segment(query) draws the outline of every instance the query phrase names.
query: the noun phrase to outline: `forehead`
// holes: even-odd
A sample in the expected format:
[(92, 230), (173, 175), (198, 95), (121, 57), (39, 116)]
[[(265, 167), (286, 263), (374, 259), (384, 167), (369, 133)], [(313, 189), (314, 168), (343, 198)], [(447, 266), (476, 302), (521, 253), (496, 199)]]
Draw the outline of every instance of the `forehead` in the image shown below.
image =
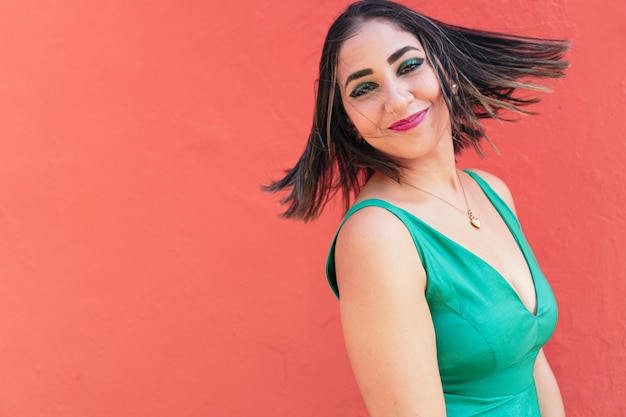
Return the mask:
[(413, 34), (402, 29), (392, 23), (381, 20), (373, 20), (364, 23), (356, 30), (355, 34), (344, 42), (339, 51), (338, 68), (339, 75), (347, 76), (347, 73), (360, 70), (364, 68), (370, 68), (374, 65), (384, 65), (388, 57), (401, 48), (408, 46), (414, 46), (423, 52), (423, 47), (417, 38)]

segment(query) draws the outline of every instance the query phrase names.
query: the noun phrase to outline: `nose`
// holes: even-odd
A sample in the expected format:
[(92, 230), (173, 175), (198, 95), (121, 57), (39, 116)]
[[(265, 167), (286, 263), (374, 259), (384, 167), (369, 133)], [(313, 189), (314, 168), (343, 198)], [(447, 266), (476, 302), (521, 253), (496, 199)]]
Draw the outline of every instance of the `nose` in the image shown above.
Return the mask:
[(398, 113), (402, 113), (413, 98), (411, 92), (400, 83), (388, 83), (385, 89), (384, 106), (385, 111), (391, 113), (397, 112)]

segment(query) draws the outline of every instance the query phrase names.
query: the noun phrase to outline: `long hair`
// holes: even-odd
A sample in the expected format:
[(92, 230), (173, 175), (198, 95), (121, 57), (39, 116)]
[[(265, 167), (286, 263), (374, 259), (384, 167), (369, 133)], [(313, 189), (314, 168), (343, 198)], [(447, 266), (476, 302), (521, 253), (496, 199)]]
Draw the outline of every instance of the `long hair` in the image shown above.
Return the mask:
[(358, 132), (347, 116), (342, 100), (337, 79), (337, 71), (340, 49), (345, 41), (365, 23), (375, 19), (387, 21), (416, 36), (424, 48), (426, 57), (437, 75), (444, 100), (450, 113), (454, 149), (457, 154), (470, 146), (482, 155), (481, 140), (490, 143), (479, 119), (488, 118), (508, 120), (502, 113), (506, 111), (521, 114), (534, 114), (523, 107), (540, 101), (539, 97), (522, 97), (515, 93), (520, 89), (539, 91), (550, 91), (546, 87), (531, 81), (535, 79), (563, 77), (568, 64), (562, 60), (569, 46), (568, 41), (528, 37), (470, 29), (439, 22), (394, 2), (382, 0), (365, 0), (353, 3), (332, 23), (325, 40), (321, 56), (313, 123), (305, 150), (296, 164), (283, 178), (264, 187), (267, 192), (289, 191), (280, 203), (287, 207), (282, 216), (307, 221), (317, 217), (331, 198), (340, 190), (345, 210), (350, 206), (351, 196), (358, 193), (366, 180), (376, 171), (399, 181), (402, 163), (359, 140)]

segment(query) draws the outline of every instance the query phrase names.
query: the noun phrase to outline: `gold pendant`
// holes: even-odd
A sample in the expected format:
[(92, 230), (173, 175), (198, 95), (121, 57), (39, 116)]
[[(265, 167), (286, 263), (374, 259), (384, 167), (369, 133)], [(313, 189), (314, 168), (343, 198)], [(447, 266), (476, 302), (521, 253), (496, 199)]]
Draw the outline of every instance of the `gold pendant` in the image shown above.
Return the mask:
[(468, 210), (468, 216), (473, 227), (477, 228), (475, 229), (480, 229), (481, 225), (480, 219), (474, 216), (471, 210)]

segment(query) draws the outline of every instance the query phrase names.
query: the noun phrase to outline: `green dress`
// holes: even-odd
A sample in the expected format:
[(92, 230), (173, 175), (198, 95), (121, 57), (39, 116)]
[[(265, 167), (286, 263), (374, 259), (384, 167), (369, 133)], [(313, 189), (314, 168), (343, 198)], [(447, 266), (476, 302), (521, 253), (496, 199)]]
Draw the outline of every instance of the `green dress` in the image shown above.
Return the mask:
[[(344, 221), (354, 213), (364, 207), (375, 206), (388, 210), (404, 223), (411, 235), (427, 276), (426, 297), (432, 315), (436, 336), (438, 364), (443, 387), (448, 417), (472, 416), (495, 417), (539, 417), (540, 413), (533, 374), (534, 364), (539, 351), (553, 333), (557, 319), (557, 307), (551, 288), (542, 273), (513, 213), (488, 184), (474, 173), (466, 171), (478, 184), (501, 216), (520, 247), (532, 274), (537, 300), (537, 313), (533, 314), (525, 307), (513, 289), (498, 272), (483, 260), (426, 224), (408, 212), (383, 200), (371, 199), (355, 204), (345, 216)], [(334, 260), (335, 236), (327, 262), (327, 277), (333, 291), (339, 297), (336, 281)]]

